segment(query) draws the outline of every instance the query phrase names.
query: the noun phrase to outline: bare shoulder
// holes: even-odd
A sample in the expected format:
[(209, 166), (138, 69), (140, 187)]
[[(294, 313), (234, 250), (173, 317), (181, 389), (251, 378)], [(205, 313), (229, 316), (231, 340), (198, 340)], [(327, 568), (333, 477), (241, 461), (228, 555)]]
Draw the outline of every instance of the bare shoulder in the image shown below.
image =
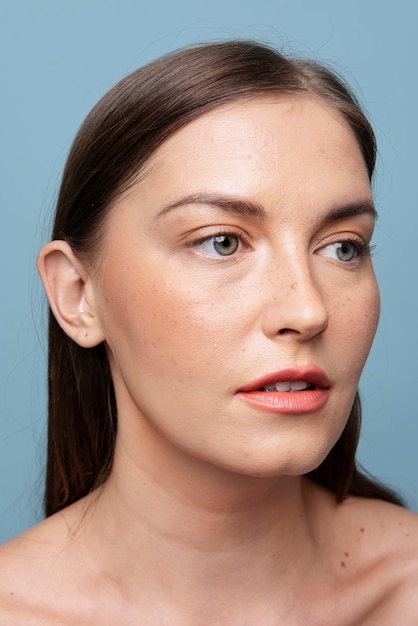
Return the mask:
[(74, 556), (72, 548), (73, 527), (71, 514), (57, 514), (10, 541), (0, 546), (0, 626), (50, 626), (48, 624), (63, 625), (72, 623), (66, 618), (65, 609), (58, 610), (59, 606), (64, 607), (66, 603), (64, 599), (66, 583)]
[[(47, 589), (47, 583), (42, 589), (43, 581), (48, 581), (48, 571), (51, 567), (51, 560), (54, 543), (57, 539), (57, 524), (48, 520), (36, 526), (23, 534), (0, 546), (0, 626), (12, 626), (16, 624), (36, 625), (41, 623), (42, 605)], [(39, 593), (39, 600), (35, 600), (37, 589)]]
[(349, 497), (341, 503), (336, 502), (335, 495), (315, 484), (312, 491), (319, 522), (316, 528), (319, 544), (327, 563), (327, 594), (316, 593), (321, 618), (317, 623), (371, 626), (392, 626), (396, 624), (410, 626), (418, 624), (418, 515), (402, 507), (381, 500), (357, 497)]
[(367, 535), (370, 547), (377, 553), (392, 558), (406, 558), (411, 565), (418, 565), (418, 514), (402, 507), (380, 500), (352, 497), (343, 502), (341, 506), (343, 515), (348, 518), (348, 526), (352, 531), (357, 530), (363, 535)]
[(418, 514), (396, 505), (378, 500), (351, 498), (340, 506), (350, 522), (347, 525), (357, 546), (361, 546), (364, 580), (366, 586), (370, 583), (370, 597), (374, 599), (369, 608), (369, 614), (363, 623), (371, 626), (375, 624), (380, 626), (398, 623), (406, 626), (418, 624)]

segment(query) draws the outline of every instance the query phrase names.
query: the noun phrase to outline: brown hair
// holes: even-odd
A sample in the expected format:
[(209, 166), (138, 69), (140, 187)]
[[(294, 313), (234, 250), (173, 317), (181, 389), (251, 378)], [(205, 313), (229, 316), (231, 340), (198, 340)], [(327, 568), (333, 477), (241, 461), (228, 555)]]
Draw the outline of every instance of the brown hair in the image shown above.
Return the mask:
[[(265, 95), (304, 94), (321, 99), (343, 116), (358, 141), (370, 178), (374, 171), (376, 152), (374, 133), (358, 103), (345, 84), (330, 70), (312, 61), (286, 58), (273, 49), (254, 42), (233, 41), (208, 44), (180, 51), (162, 58), (130, 74), (105, 95), (86, 118), (73, 144), (65, 169), (58, 199), (52, 238), (67, 240), (79, 258), (91, 259), (100, 242), (101, 226), (114, 199), (131, 184), (156, 149), (175, 131), (207, 111), (226, 102)], [(49, 330), (49, 415), (45, 510), (47, 516), (77, 500), (105, 481), (111, 470), (117, 430), (117, 412), (113, 385), (104, 344), (90, 349), (81, 348), (65, 334), (50, 313)], [(360, 472), (355, 461), (360, 425), (360, 402), (357, 394), (344, 432), (323, 463), (309, 475), (336, 493), (338, 502), (350, 494), (399, 502), (396, 496)]]

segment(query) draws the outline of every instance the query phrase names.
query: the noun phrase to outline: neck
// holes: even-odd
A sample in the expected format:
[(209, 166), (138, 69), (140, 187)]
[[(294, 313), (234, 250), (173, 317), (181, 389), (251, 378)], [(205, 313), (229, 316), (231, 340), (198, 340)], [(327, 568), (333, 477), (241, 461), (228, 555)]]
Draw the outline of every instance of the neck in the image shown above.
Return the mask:
[(193, 467), (176, 462), (171, 468), (162, 466), (154, 459), (141, 459), (141, 464), (120, 444), (116, 451), (113, 470), (108, 482), (97, 492), (97, 499), (86, 526), (89, 546), (96, 546), (95, 563), (101, 560), (103, 568), (123, 587), (131, 587), (133, 593), (140, 589), (168, 589), (177, 598), (193, 596), (200, 604), (224, 597), (232, 601), (234, 588), (241, 599), (247, 594), (250, 598), (257, 588), (259, 594), (266, 594), (282, 580), (287, 588), (301, 578), (301, 572), (313, 571), (317, 545), (317, 518), (311, 483), (299, 477), (259, 478), (230, 473), (194, 459)]

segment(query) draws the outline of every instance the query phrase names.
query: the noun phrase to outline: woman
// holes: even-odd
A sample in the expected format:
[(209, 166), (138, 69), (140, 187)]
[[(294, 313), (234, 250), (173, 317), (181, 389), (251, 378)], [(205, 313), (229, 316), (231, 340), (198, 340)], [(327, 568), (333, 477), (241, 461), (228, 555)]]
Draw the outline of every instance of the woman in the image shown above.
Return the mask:
[(228, 42), (197, 47), (170, 55), (128, 76), (104, 97), (85, 120), (71, 150), (59, 196), (52, 241), (41, 250), (37, 264), (50, 303), (49, 436), (45, 522), (2, 547), (0, 565), (2, 624), (139, 624), (143, 625), (416, 624), (418, 619), (418, 517), (399, 506), (398, 498), (360, 473), (354, 462), (361, 413), (356, 389), (378, 322), (379, 298), (369, 251), (375, 216), (370, 183), (376, 159), (373, 131), (350, 92), (331, 72), (311, 62), (286, 59), (269, 48), (249, 42)]

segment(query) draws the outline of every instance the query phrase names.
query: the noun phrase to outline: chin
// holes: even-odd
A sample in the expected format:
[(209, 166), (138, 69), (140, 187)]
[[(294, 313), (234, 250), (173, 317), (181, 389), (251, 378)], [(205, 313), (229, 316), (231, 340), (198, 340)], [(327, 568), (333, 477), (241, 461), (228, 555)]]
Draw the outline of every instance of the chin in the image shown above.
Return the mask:
[(324, 461), (330, 450), (327, 448), (319, 452), (311, 450), (308, 452), (298, 454), (294, 453), (286, 455), (283, 459), (283, 453), (277, 453), (274, 457), (271, 452), (268, 459), (266, 454), (262, 459), (248, 456), (244, 465), (242, 463), (227, 467), (226, 469), (235, 473), (245, 475), (256, 478), (272, 478), (282, 476), (302, 476), (313, 471)]

